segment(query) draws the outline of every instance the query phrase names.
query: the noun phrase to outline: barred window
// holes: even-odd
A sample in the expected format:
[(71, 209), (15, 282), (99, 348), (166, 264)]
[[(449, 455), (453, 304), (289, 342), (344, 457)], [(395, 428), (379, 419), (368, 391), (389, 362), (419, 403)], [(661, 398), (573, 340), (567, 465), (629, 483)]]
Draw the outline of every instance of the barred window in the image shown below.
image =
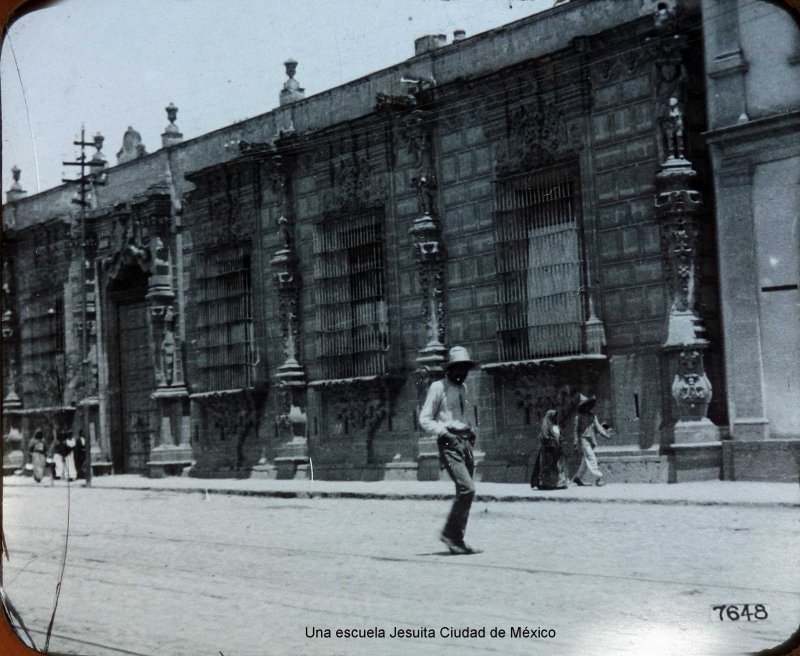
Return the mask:
[(197, 292), (197, 366), (200, 389), (207, 391), (247, 388), (251, 386), (254, 344), (250, 247), (238, 245), (222, 247), (199, 254), (195, 271), (195, 281)]
[(64, 302), (62, 295), (43, 299), (44, 294), (38, 293), (34, 295), (34, 302), (28, 304), (21, 323), (21, 348), (23, 385), (26, 391), (34, 396), (36, 403), (46, 406), (63, 405), (66, 387), (65, 332)]
[(577, 165), (519, 174), (500, 180), (496, 183), (495, 223), (497, 231), (497, 242), (500, 304), (499, 321), (500, 354), (503, 362), (582, 353), (582, 335), (585, 312), (582, 293), (583, 273), (579, 186)]
[(386, 298), (384, 230), (383, 209), (367, 209), (359, 212), (328, 216), (323, 223), (317, 225), (315, 233), (315, 276), (318, 282), (318, 321), (321, 374), (323, 379), (335, 379), (384, 374), (386, 366), (385, 355), (388, 348), (388, 314)]

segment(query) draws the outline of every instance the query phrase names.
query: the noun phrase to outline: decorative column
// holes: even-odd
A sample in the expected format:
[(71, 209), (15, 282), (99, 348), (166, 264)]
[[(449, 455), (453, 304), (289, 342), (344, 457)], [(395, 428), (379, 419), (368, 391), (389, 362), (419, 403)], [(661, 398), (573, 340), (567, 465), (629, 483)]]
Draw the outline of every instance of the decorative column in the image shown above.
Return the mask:
[[(417, 192), (418, 212), (409, 229), (413, 251), (417, 262), (421, 291), (421, 315), (425, 329), (425, 340), (416, 357), (417, 366), (415, 376), (420, 408), (430, 383), (444, 375), (443, 366), (446, 360), (444, 308), (444, 280), (445, 252), (436, 205), (437, 183), (432, 133), (433, 113), (430, 109), (435, 81), (431, 78), (421, 77), (417, 78), (403, 77), (401, 81), (408, 85), (408, 94), (396, 96), (382, 93), (377, 95), (376, 111), (393, 117), (399, 115), (399, 136), (411, 157), (410, 186)], [(417, 478), (421, 480), (435, 480), (439, 478), (438, 461), (438, 448), (435, 438), (423, 434), (418, 441)]]
[(22, 408), (22, 402), (16, 391), (17, 377), (17, 335), (16, 316), (12, 308), (13, 302), (9, 260), (5, 259), (3, 269), (3, 298), (2, 329), (4, 364), (4, 394), (2, 404), (3, 421), (2, 432), (4, 444), (3, 449), (3, 474), (11, 474), (23, 467), (25, 459), (23, 440), (20, 423), (20, 412)]
[(159, 424), (157, 444), (150, 452), (148, 464), (150, 477), (161, 477), (169, 473), (176, 474), (193, 461), (191, 446), (184, 432), (183, 410), (188, 393), (185, 383), (179, 335), (179, 309), (175, 307), (176, 296), (173, 284), (173, 256), (171, 252), (172, 203), (168, 190), (159, 188), (149, 201), (145, 219), (149, 233), (147, 260), (150, 273), (146, 297), (148, 308), (155, 379), (155, 390), (151, 396), (157, 403)]
[(307, 435), (306, 393), (307, 387), (305, 371), (300, 361), (299, 347), (301, 328), (299, 312), (301, 287), (302, 285), (294, 239), (295, 225), (291, 194), (290, 163), (286, 157), (276, 152), (270, 155), (265, 161), (266, 174), (278, 203), (276, 222), (281, 246), (275, 253), (270, 262), (274, 270), (274, 281), (278, 299), (281, 330), (285, 360), (278, 368), (275, 379), (283, 395), (284, 413), (278, 416), (277, 420), (284, 433), (284, 442), (277, 447), (274, 463), (277, 468), (279, 478), (292, 478), (304, 476), (309, 461)]
[(718, 430), (706, 416), (713, 391), (704, 370), (703, 355), (710, 342), (704, 337), (704, 328), (695, 308), (697, 284), (697, 215), (702, 202), (700, 193), (692, 189), (692, 181), (697, 175), (686, 156), (683, 109), (676, 95), (669, 97), (665, 118), (662, 122), (662, 148), (665, 158), (657, 175), (656, 209), (662, 228), (662, 240), (666, 252), (669, 275), (671, 304), (669, 312), (666, 341), (662, 345), (671, 370), (675, 372), (671, 388), (677, 414), (674, 435), (674, 444), (714, 442), (719, 440)]
[(404, 120), (403, 135), (414, 158), (413, 166), (416, 173), (409, 182), (418, 194), (418, 216), (413, 222), (409, 231), (418, 265), (422, 293), (422, 315), (426, 328), (427, 343), (420, 351), (416, 359), (420, 368), (437, 376), (441, 376), (442, 366), (446, 358), (446, 349), (444, 345), (443, 297), (444, 255), (440, 229), (435, 213), (435, 196), (437, 185), (433, 162), (432, 142), (428, 124), (431, 120), (428, 112), (415, 108)]

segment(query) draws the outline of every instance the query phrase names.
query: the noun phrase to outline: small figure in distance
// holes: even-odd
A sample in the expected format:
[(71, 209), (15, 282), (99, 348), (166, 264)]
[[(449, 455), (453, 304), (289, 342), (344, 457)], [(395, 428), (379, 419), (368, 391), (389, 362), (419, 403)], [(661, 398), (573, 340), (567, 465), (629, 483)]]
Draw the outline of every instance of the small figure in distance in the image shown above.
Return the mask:
[(580, 440), (583, 456), (580, 466), (573, 480), (577, 484), (581, 486), (593, 484), (599, 486), (605, 485), (602, 472), (600, 471), (594, 450), (596, 449), (598, 436), (602, 436), (606, 439), (610, 438), (609, 426), (600, 422), (594, 412), (594, 408), (596, 401), (595, 397), (589, 398), (580, 394), (575, 421), (575, 431), (573, 441), (575, 448)]
[(439, 450), (440, 469), (445, 469), (455, 484), (456, 496), (440, 539), (448, 548), (452, 554), (459, 555), (478, 552), (463, 541), (471, 506), (475, 493), (475, 486), (473, 481), (474, 463), (472, 448), (475, 441), (475, 434), (470, 422), (470, 406), (464, 381), (477, 363), (472, 360), (466, 348), (455, 345), (449, 352), (449, 359), (445, 366), (445, 377), (431, 384), (419, 418), (420, 426), (428, 433), (436, 436)]
[(38, 483), (43, 479), (47, 463), (47, 449), (43, 437), (42, 429), (37, 429), (34, 434), (29, 447), (34, 480)]
[(568, 485), (568, 475), (561, 435), (561, 431), (557, 423), (558, 412), (552, 408), (546, 412), (541, 424), (539, 436), (539, 451), (534, 465), (530, 483), (531, 487), (545, 490), (566, 489)]

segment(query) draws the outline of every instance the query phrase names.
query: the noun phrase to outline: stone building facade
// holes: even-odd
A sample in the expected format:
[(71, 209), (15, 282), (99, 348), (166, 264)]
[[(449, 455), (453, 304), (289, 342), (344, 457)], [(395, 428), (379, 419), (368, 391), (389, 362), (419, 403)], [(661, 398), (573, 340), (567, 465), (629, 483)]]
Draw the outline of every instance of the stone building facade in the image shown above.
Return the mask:
[(800, 14), (767, 2), (750, 3), (723, 0), (703, 3), (703, 11), (716, 19), (708, 23), (706, 41), (706, 68), (710, 102), (707, 139), (713, 167), (722, 307), (729, 428), (732, 439), (724, 444), (724, 477), (775, 480), (796, 478), (800, 461), (800, 278), (800, 95)]
[[(718, 256), (725, 253), (714, 226), (719, 200), (706, 137), (716, 110), (704, 66), (703, 7), (696, 1), (578, 0), (472, 38), (422, 37), (413, 59), (306, 99), (292, 60), (286, 62), (288, 79), (274, 111), (189, 141), (182, 141), (173, 105), (160, 149), (147, 155), (140, 136), (130, 128), (117, 166), (104, 168), (84, 214), (70, 202), (75, 189), (62, 187), (32, 196), (13, 188), (4, 210), (4, 418), (27, 436), (38, 426), (87, 428), (98, 469), (159, 475), (316, 477), (334, 479), (437, 479), (436, 446), (416, 425), (426, 386), (441, 373), (448, 346), (463, 344), (483, 366), (469, 378), (479, 433), (479, 473), (484, 480), (525, 482), (537, 445), (538, 422), (549, 407), (571, 408), (579, 394), (597, 395), (599, 412), (617, 431), (598, 454), (610, 480), (659, 482), (719, 478), (738, 452), (727, 448), (731, 419), (730, 353), (724, 352)], [(83, 278), (85, 282), (88, 367), (80, 368)]]

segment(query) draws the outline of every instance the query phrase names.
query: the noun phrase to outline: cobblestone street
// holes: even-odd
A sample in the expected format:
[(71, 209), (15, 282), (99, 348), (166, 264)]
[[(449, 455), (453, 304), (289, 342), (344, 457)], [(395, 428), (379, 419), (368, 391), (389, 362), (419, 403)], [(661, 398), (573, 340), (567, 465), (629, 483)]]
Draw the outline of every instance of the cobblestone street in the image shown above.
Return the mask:
[[(74, 486), (70, 488), (70, 548), (50, 650), (90, 655), (122, 653), (208, 655), (323, 654), (734, 654), (775, 646), (793, 633), (800, 615), (800, 571), (796, 554), (800, 530), (795, 509), (724, 506), (668, 506), (607, 503), (475, 503), (467, 540), (486, 551), (474, 556), (450, 557), (436, 538), (449, 506), (447, 501), (256, 498), (148, 491), (87, 489)], [(49, 618), (63, 549), (68, 493), (65, 486), (5, 486), (3, 523), (10, 554), (3, 576), (6, 588), (41, 647)], [(720, 621), (714, 604), (764, 604), (769, 618), (763, 621)], [(385, 637), (336, 638), (336, 629), (378, 633)], [(553, 630), (556, 637), (522, 637), (526, 629), (534, 636)], [(477, 630), (479, 636), (455, 637), (466, 628)], [(390, 637), (398, 630), (411, 631), (412, 637)], [(492, 637), (492, 629), (505, 630), (505, 637)]]

